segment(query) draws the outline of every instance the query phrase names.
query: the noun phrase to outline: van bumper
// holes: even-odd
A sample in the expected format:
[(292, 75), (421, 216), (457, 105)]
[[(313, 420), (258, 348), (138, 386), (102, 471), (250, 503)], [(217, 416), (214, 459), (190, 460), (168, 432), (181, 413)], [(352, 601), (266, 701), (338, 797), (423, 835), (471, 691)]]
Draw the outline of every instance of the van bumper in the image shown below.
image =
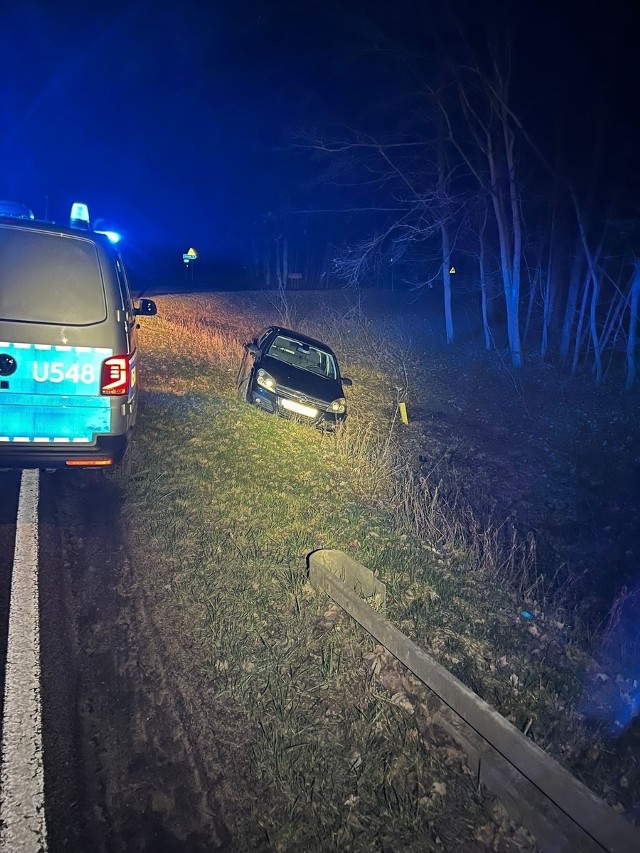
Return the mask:
[(118, 464), (122, 459), (129, 445), (130, 433), (116, 436), (99, 436), (94, 444), (52, 444), (0, 443), (0, 469), (62, 469), (70, 467), (83, 467), (83, 460), (88, 468), (98, 463)]

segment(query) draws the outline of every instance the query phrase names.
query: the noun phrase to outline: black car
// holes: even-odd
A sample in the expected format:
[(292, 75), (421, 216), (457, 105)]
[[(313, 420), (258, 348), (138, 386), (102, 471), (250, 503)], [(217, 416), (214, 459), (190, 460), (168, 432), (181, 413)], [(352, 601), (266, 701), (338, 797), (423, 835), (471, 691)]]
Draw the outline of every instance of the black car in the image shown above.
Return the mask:
[(240, 399), (257, 406), (267, 412), (287, 417), (295, 417), (318, 426), (333, 428), (346, 419), (347, 409), (342, 386), (352, 386), (351, 380), (341, 376), (336, 356), (326, 344), (302, 334), (282, 327), (273, 326), (267, 328), (253, 341), (244, 345), (245, 351), (238, 375), (238, 391)]

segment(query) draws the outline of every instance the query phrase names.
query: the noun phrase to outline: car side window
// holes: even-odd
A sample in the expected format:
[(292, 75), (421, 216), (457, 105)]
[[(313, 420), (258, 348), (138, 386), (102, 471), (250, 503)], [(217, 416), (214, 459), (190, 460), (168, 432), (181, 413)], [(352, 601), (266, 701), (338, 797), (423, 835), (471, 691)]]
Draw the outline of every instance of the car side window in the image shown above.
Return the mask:
[(320, 358), (320, 369), (321, 373), (329, 378), (334, 379), (338, 377), (334, 360), (330, 354), (322, 351), (318, 351)]
[(131, 324), (135, 322), (135, 316), (133, 302), (124, 265), (119, 255), (116, 255), (115, 262), (117, 277), (122, 300), (125, 310), (128, 323)]
[(257, 346), (261, 349), (272, 331), (273, 330), (269, 328), (264, 331), (257, 339)]

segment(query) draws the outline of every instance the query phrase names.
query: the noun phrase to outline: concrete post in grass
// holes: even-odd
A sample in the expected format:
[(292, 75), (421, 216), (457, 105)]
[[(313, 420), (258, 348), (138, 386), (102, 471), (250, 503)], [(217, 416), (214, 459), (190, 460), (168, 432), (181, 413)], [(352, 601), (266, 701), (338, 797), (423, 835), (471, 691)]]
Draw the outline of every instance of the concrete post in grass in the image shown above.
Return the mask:
[(328, 549), (321, 549), (310, 554), (308, 558), (310, 581), (314, 582), (313, 576), (324, 569), (337, 576), (347, 587), (369, 603), (377, 610), (381, 612), (386, 612), (386, 585), (374, 577), (373, 572), (341, 551)]

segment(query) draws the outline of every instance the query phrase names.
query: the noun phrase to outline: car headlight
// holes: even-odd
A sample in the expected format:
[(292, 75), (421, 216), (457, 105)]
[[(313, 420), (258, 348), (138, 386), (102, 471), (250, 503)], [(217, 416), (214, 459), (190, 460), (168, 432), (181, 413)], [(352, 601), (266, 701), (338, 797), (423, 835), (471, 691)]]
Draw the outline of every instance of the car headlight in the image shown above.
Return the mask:
[(330, 403), (328, 407), (327, 411), (338, 414), (343, 414), (346, 410), (346, 402), (345, 398), (338, 398)]
[(274, 378), (266, 371), (264, 369), (260, 368), (257, 373), (256, 380), (258, 385), (274, 393), (276, 389), (276, 382)]

